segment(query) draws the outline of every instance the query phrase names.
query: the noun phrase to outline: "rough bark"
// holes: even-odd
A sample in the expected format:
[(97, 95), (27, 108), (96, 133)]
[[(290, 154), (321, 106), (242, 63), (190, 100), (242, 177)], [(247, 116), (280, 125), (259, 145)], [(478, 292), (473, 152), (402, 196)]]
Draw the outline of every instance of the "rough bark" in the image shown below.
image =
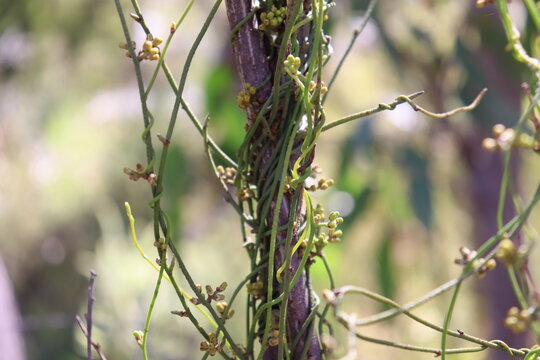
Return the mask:
[[(243, 25), (235, 35), (232, 45), (238, 76), (243, 86), (248, 83), (256, 87), (265, 79), (272, 75), (276, 64), (272, 63), (272, 59), (268, 59), (264, 34), (257, 29), (255, 17)], [(287, 317), (287, 330), (289, 347), (310, 313), (311, 305), (307, 279), (304, 271), (299, 280), (291, 291), (288, 298)], [(231, 30), (251, 12), (252, 0), (226, 0), (227, 14)], [(318, 339), (316, 333), (312, 331), (304, 336), (299, 342), (296, 349), (292, 349), (292, 359), (300, 359), (300, 355), (307, 340), (309, 344), (307, 358), (317, 360), (322, 356)], [(275, 152), (284, 151), (278, 145), (277, 139), (285, 135), (278, 133), (275, 138), (271, 138), (263, 131), (259, 131), (252, 141), (262, 140), (260, 137), (264, 137), (263, 142), (269, 145), (263, 155), (259, 169), (265, 169), (269, 164), (270, 158)], [(288, 223), (291, 211), (296, 211), (298, 220), (302, 218), (301, 210), (303, 206), (301, 200), (297, 209), (291, 209), (292, 194), (288, 193), (284, 195), (279, 217), (280, 226)], [(263, 194), (270, 189), (269, 179), (262, 170), (254, 174), (259, 194)], [(270, 97), (272, 92), (271, 81), (257, 91), (256, 98), (260, 104)], [(283, 246), (278, 246), (276, 250), (274, 272), (283, 264), (285, 257), (285, 250)], [(292, 274), (298, 269), (301, 257), (297, 251), (292, 257), (289, 270)], [(268, 348), (264, 356), (265, 360), (278, 359), (277, 346)], [(271, 224), (275, 212), (276, 202), (276, 194), (271, 194), (272, 202), (270, 214), (266, 220), (266, 224)], [(256, 113), (253, 109), (247, 108), (248, 125), (252, 124)], [(287, 236), (286, 231), (278, 234), (276, 241), (280, 244)], [(291, 243), (298, 241), (297, 230), (296, 226)], [(279, 283), (275, 281), (274, 288), (281, 292)], [(294, 161), (299, 155), (292, 153), (290, 161)], [(286, 126), (276, 126), (272, 128), (286, 130)], [(299, 191), (303, 191), (303, 186), (298, 186)], [(288, 121), (288, 119), (275, 119), (279, 121)], [(275, 296), (280, 293), (274, 293), (267, 296)], [(260, 226), (263, 226), (264, 221), (260, 221)], [(303, 30), (304, 35), (308, 30)], [(312, 155), (308, 161), (312, 161)]]
[[(255, 27), (255, 17), (238, 30), (233, 39), (232, 46), (238, 75), (242, 85), (249, 83), (253, 86), (257, 87), (266, 77), (270, 75), (270, 68), (265, 48), (264, 39), (264, 34)], [(226, 0), (227, 16), (232, 29), (248, 15), (252, 7), (251, 0)], [(266, 99), (270, 95), (271, 89), (270, 85), (267, 85), (256, 94)]]

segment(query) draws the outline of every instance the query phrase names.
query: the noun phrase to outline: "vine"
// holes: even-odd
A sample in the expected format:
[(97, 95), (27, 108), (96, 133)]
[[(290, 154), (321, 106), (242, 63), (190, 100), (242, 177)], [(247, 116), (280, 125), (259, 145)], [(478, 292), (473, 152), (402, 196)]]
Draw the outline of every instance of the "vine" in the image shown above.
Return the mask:
[[(166, 54), (173, 37), (191, 10), (194, 0), (189, 1), (178, 20), (171, 25), (169, 35), (165, 41), (153, 35), (136, 0), (130, 0), (134, 11), (131, 16), (147, 35), (139, 52), (129, 32), (125, 14), (119, 0), (114, 0), (126, 40), (121, 46), (132, 61), (139, 91), (143, 121), (142, 139), (146, 149), (146, 166), (138, 164), (135, 170), (125, 169), (131, 180), (145, 179), (150, 186), (152, 197), (148, 205), (153, 209), (154, 242), (158, 256), (157, 266), (140, 250), (135, 233), (134, 222), (128, 203), (126, 208), (134, 243), (141, 254), (159, 272), (143, 330), (134, 333), (144, 359), (149, 359), (147, 345), (153, 310), (164, 277), (173, 287), (183, 308), (172, 313), (189, 319), (202, 338), (200, 348), (204, 358), (218, 354), (225, 359), (322, 359), (332, 351), (320, 339), (334, 336), (329, 317), (333, 315), (350, 333), (350, 337), (408, 350), (432, 353), (445, 359), (446, 355), (479, 351), (490, 348), (507, 352), (511, 355), (532, 359), (539, 353), (537, 349), (514, 349), (499, 340), (484, 340), (460, 331), (450, 331), (450, 324), (461, 284), (472, 275), (482, 276), (493, 267), (495, 257), (506, 265), (522, 310), (527, 310), (532, 305), (523, 281), (517, 278), (526, 255), (515, 251), (506, 241), (519, 233), (540, 197), (539, 189), (526, 206), (518, 209), (518, 215), (503, 225), (502, 212), (507, 194), (510, 154), (524, 130), (525, 122), (534, 116), (540, 97), (538, 90), (513, 130), (509, 145), (504, 148), (498, 138), (485, 142), (485, 146), (504, 151), (504, 173), (498, 210), (499, 231), (475, 251), (464, 249), (458, 262), (464, 266), (461, 275), (419, 299), (402, 306), (392, 300), (359, 287), (347, 286), (337, 288), (324, 251), (325, 247), (340, 240), (342, 233), (337, 227), (344, 221), (334, 210), (327, 217), (321, 204), (315, 204), (308, 191), (325, 190), (333, 185), (333, 180), (322, 177), (314, 161), (317, 143), (322, 133), (335, 127), (383, 111), (390, 111), (405, 103), (428, 117), (439, 119), (475, 109), (487, 90), (482, 90), (471, 104), (441, 113), (430, 112), (413, 101), (424, 92), (398, 96), (394, 101), (327, 123), (324, 102), (352, 46), (367, 22), (376, 1), (370, 1), (361, 28), (353, 33), (353, 39), (326, 86), (324, 68), (332, 55), (324, 24), (334, 3), (328, 0), (266, 0), (253, 7), (250, 0), (225, 0), (231, 31), (230, 36), (242, 89), (237, 98), (239, 107), (246, 111), (246, 134), (233, 161), (208, 134), (209, 115), (201, 124), (183, 97), (187, 77), (199, 46), (223, 1), (215, 1), (189, 51), (177, 84), (166, 62)], [(161, 204), (165, 191), (163, 183), (169, 149), (181, 109), (201, 134), (205, 154), (228, 201), (238, 214), (250, 267), (249, 273), (235, 288), (231, 297), (225, 302), (226, 281), (215, 287), (198, 285), (173, 241), (169, 219)], [(400, 314), (441, 333), (441, 349), (426, 348), (371, 338), (359, 333), (356, 328), (389, 319)], [(152, 141), (152, 132), (155, 121), (147, 102), (160, 70), (165, 75), (175, 98), (165, 135), (156, 134), (162, 148), (156, 149)], [(359, 294), (394, 308), (361, 320), (339, 310), (342, 299), (348, 294)], [(527, 54), (509, 15), (505, 0), (497, 0), (510, 46), (517, 60), (525, 63), (538, 79), (539, 61)], [(412, 314), (410, 310), (452, 289), (453, 293), (443, 326), (439, 326)], [(245, 339), (229, 330), (227, 323), (234, 314), (234, 302), (245, 288), (247, 292)], [(310, 284), (310, 266), (317, 258), (323, 262), (331, 289), (323, 293), (326, 303), (322, 304)], [(447, 336), (456, 337), (477, 345), (473, 347), (447, 349)], [(145, 83), (141, 70), (141, 61), (157, 61), (149, 81)], [(189, 285), (189, 290), (182, 289), (178, 284), (176, 266)], [(206, 324), (200, 324), (192, 312), (194, 306), (204, 315)], [(540, 328), (534, 317), (531, 325), (539, 338)], [(537, 126), (532, 143), (537, 146), (540, 131)], [(537, 22), (538, 10), (531, 10), (533, 19)], [(254, 241), (246, 235), (251, 232), (255, 234)], [(212, 329), (211, 333), (205, 330), (208, 324)], [(220, 157), (219, 165), (214, 156)]]

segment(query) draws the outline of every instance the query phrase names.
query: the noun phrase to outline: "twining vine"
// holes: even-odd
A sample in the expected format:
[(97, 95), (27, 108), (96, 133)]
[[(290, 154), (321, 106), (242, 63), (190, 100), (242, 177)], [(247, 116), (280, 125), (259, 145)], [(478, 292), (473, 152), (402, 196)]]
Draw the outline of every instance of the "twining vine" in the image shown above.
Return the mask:
[[(338, 226), (344, 221), (338, 212), (329, 212), (312, 200), (310, 192), (328, 189), (335, 182), (325, 177), (314, 163), (317, 142), (322, 133), (349, 122), (382, 111), (388, 111), (403, 103), (432, 118), (443, 118), (475, 108), (487, 89), (482, 90), (471, 104), (443, 113), (432, 113), (414, 102), (422, 92), (399, 96), (394, 101), (327, 123), (324, 102), (349, 52), (365, 25), (377, 1), (370, 0), (361, 29), (354, 31), (351, 42), (326, 87), (324, 67), (331, 59), (330, 37), (325, 34), (325, 23), (335, 2), (327, 0), (262, 0), (254, 7), (251, 0), (224, 0), (231, 31), (229, 36), (242, 89), (236, 99), (240, 108), (246, 111), (245, 137), (234, 158), (226, 154), (208, 134), (209, 115), (201, 122), (190, 108), (183, 95), (189, 70), (198, 48), (222, 4), (222, 0), (215, 1), (189, 51), (177, 82), (165, 60), (169, 45), (193, 6), (194, 0), (190, 0), (177, 21), (171, 24), (166, 40), (152, 34), (137, 0), (131, 0), (133, 11), (129, 17), (145, 31), (146, 38), (140, 47), (131, 37), (128, 22), (120, 0), (115, 1), (125, 39), (120, 45), (132, 61), (139, 91), (144, 130), (141, 137), (146, 149), (146, 164), (124, 169), (131, 180), (144, 179), (150, 185), (152, 197), (148, 205), (153, 211), (154, 244), (158, 255), (157, 265), (139, 247), (130, 206), (126, 205), (133, 241), (141, 255), (157, 269), (158, 275), (143, 330), (133, 332), (145, 360), (150, 358), (147, 348), (153, 310), (163, 279), (172, 285), (183, 309), (171, 312), (190, 321), (201, 337), (200, 349), (204, 357), (219, 355), (226, 359), (321, 359), (329, 356), (332, 350), (323, 340), (323, 335), (333, 336), (332, 317), (349, 330), (352, 337), (413, 351), (430, 352), (444, 359), (449, 354), (479, 351), (489, 348), (505, 351), (512, 355), (533, 359), (540, 351), (535, 349), (514, 349), (499, 340), (484, 340), (461, 331), (450, 331), (451, 319), (462, 282), (474, 274), (482, 276), (494, 266), (496, 256), (507, 268), (521, 307), (514, 317), (523, 323), (524, 310), (530, 311), (533, 299), (521, 276), (525, 256), (511, 241), (523, 228), (531, 211), (540, 198), (540, 189), (526, 205), (512, 192), (518, 215), (504, 225), (499, 214), (499, 231), (475, 251), (463, 248), (458, 262), (464, 267), (461, 275), (419, 299), (403, 306), (389, 299), (359, 287), (337, 287), (323, 249), (330, 243), (338, 242), (343, 235)], [(166, 195), (163, 183), (167, 157), (181, 109), (200, 133), (204, 150), (227, 199), (239, 216), (244, 248), (249, 259), (250, 271), (228, 296), (226, 281), (216, 286), (197, 284), (175, 244), (168, 217), (161, 205), (161, 198)], [(367, 337), (358, 332), (357, 327), (385, 320), (401, 314), (442, 333), (440, 348), (425, 348)], [(507, 194), (510, 153), (515, 146), (538, 148), (539, 128), (535, 114), (540, 95), (537, 89), (528, 107), (513, 129), (499, 129), (495, 138), (483, 141), (487, 149), (503, 151), (505, 168), (499, 206), (501, 215)], [(155, 118), (146, 103), (160, 71), (164, 74), (175, 99), (165, 135), (155, 133), (160, 149), (153, 142)], [(394, 308), (364, 319), (357, 319), (341, 311), (339, 306), (344, 296), (356, 293)], [(497, 0), (510, 46), (517, 60), (528, 65), (537, 78), (540, 70), (539, 61), (528, 55), (510, 18), (505, 0)], [(410, 310), (451, 289), (454, 290), (443, 326), (439, 326), (412, 314)], [(311, 287), (309, 268), (315, 260), (323, 263), (332, 289), (324, 292), (324, 305)], [(247, 296), (245, 334), (232, 333), (227, 326), (235, 312), (234, 303), (238, 296)], [(447, 336), (460, 338), (478, 346), (466, 348), (447, 349)], [(148, 82), (143, 78), (141, 67), (152, 61), (157, 64)], [(526, 144), (525, 124), (531, 118), (535, 131)], [(530, 312), (528, 321), (539, 338), (540, 333), (534, 312)], [(538, 8), (527, 6), (533, 19), (540, 19)], [(189, 290), (182, 289), (178, 282), (179, 275), (188, 282)], [(194, 310), (204, 314), (205, 323), (200, 323), (194, 315)], [(487, 1), (477, 1), (481, 7)]]

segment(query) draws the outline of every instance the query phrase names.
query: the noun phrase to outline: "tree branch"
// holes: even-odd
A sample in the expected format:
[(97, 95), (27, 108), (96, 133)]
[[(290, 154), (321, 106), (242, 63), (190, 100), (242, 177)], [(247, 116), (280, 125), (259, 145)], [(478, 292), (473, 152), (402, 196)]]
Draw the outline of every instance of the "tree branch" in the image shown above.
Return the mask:
[(94, 348), (98, 355), (101, 360), (107, 360), (105, 356), (101, 353), (101, 345), (93, 341), (92, 340), (92, 315), (93, 305), (95, 301), (94, 292), (94, 285), (97, 274), (94, 270), (91, 270), (87, 296), (88, 297), (87, 308), (87, 313), (85, 314), (86, 326), (82, 322), (81, 318), (78, 316), (75, 318), (80, 328), (87, 340), (87, 359), (92, 360), (92, 348)]

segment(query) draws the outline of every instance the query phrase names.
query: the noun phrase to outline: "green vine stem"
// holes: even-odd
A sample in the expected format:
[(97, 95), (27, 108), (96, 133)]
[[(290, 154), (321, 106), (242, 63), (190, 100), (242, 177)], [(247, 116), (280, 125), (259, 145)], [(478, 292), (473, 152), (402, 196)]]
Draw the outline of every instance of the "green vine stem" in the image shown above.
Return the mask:
[[(226, 338), (229, 346), (238, 357), (243, 353), (239, 349), (217, 314), (198, 290), (174, 245), (170, 241), (170, 236), (167, 218), (160, 206), (160, 199), (163, 193), (163, 188), (162, 184), (169, 144), (174, 129), (179, 107), (182, 102), (181, 96), (191, 61), (197, 48), (220, 4), (220, 0), (215, 3), (190, 51), (183, 70), (172, 114), (169, 123), (161, 155), (156, 185), (151, 189), (154, 197), (150, 203), (154, 210), (154, 232), (156, 241), (160, 242), (160, 227), (166, 243), (173, 253), (185, 277), (201, 302), (210, 312), (213, 319)], [(154, 158), (154, 151), (151, 143), (150, 128), (153, 123), (153, 119), (146, 106), (146, 95), (140, 70), (139, 61), (135, 54), (121, 5), (119, 0), (115, 0), (128, 48), (136, 70), (137, 80), (141, 102), (143, 109), (143, 116), (145, 128), (143, 139), (146, 143), (149, 164), (153, 164)], [(172, 270), (166, 269), (168, 277), (175, 288), (187, 314), (191, 321), (198, 329), (202, 330), (189, 310), (182, 291), (174, 280)], [(162, 263), (158, 280), (147, 316), (145, 327), (145, 335), (148, 330), (153, 307), (160, 286), (165, 264)], [(134, 3), (139, 21), (145, 32), (149, 34), (149, 30), (145, 25), (136, 0)], [(143, 357), (147, 358), (145, 342), (143, 339)], [(199, 332), (208, 340), (208, 336), (204, 331)], [(226, 354), (221, 353), (225, 358), (229, 358)], [(160, 258), (164, 255), (160, 252)]]
[(403, 103), (407, 103), (416, 111), (418, 111), (430, 117), (440, 119), (449, 117), (459, 113), (469, 111), (475, 108), (479, 103), (487, 91), (487, 89), (483, 89), (477, 96), (472, 103), (466, 106), (460, 107), (444, 113), (436, 113), (428, 111), (414, 102), (413, 99), (423, 94), (423, 91), (418, 91), (407, 96), (403, 95), (398, 96), (394, 101), (388, 104), (382, 103), (375, 107), (364, 111), (347, 116), (322, 127), (323, 132), (331, 129), (335, 127), (346, 123), (355, 120), (372, 115), (376, 113), (388, 110), (394, 110), (399, 105)]
[[(361, 288), (345, 287), (334, 290), (334, 296), (341, 297), (347, 293), (358, 293), (388, 305), (394, 309), (363, 319), (357, 319), (336, 310), (337, 302), (330, 301), (319, 311), (319, 300), (311, 288), (309, 273), (310, 260), (317, 256), (322, 259), (331, 287), (336, 285), (327, 259), (314, 241), (320, 232), (314, 219), (312, 200), (305, 190), (305, 180), (312, 174), (316, 143), (322, 133), (335, 127), (406, 103), (415, 110), (433, 118), (441, 119), (476, 108), (487, 90), (482, 90), (471, 104), (441, 113), (430, 112), (413, 101), (424, 92), (398, 96), (393, 102), (350, 115), (327, 124), (323, 104), (328, 93), (324, 94), (323, 68), (328, 59), (323, 50), (329, 46), (323, 25), (327, 11), (336, 4), (327, 0), (279, 1), (266, 0), (254, 8), (250, 0), (226, 0), (227, 14), (231, 24), (230, 40), (232, 44), (242, 86), (249, 90), (249, 102), (245, 105), (247, 117), (246, 134), (238, 153), (238, 163), (232, 160), (208, 135), (208, 115), (202, 125), (182, 96), (194, 57), (222, 2), (215, 0), (188, 53), (177, 84), (165, 60), (166, 53), (176, 31), (191, 10), (194, 0), (189, 1), (169, 34), (146, 89), (140, 67), (119, 0), (114, 0), (135, 71), (141, 104), (144, 128), (142, 139), (145, 144), (148, 164), (144, 173), (156, 175), (149, 206), (153, 209), (155, 241), (167, 245), (157, 250), (161, 262), (159, 268), (142, 252), (134, 234), (134, 221), (127, 204), (126, 209), (135, 246), (140, 253), (159, 273), (146, 317), (142, 344), (143, 358), (148, 359), (147, 343), (152, 314), (163, 278), (171, 283), (189, 319), (205, 340), (210, 339), (191, 311), (187, 295), (174, 277), (173, 265), (166, 265), (166, 251), (170, 250), (183, 278), (187, 281), (206, 319), (216, 329), (211, 337), (222, 335), (219, 341), (228, 350), (219, 352), (226, 359), (322, 359), (318, 338), (326, 328), (331, 335), (334, 330), (327, 316), (333, 308), (338, 321), (350, 331), (352, 347), (356, 338), (411, 350), (434, 353), (445, 359), (446, 354), (480, 351), (489, 348), (506, 351), (510, 354), (531, 359), (536, 350), (511, 348), (500, 340), (486, 341), (449, 328), (462, 282), (478, 271), (469, 263), (458, 278), (450, 281), (417, 300), (402, 306), (391, 300)], [(227, 200), (238, 213), (243, 237), (251, 268), (249, 274), (237, 285), (229, 303), (229, 309), (244, 285), (252, 286), (262, 283), (261, 295), (254, 292), (247, 295), (245, 348), (240, 346), (228, 326), (226, 313), (218, 313), (197, 286), (174, 242), (167, 214), (160, 206), (164, 191), (163, 183), (168, 152), (181, 108), (202, 136), (208, 161), (220, 182)], [(385, 320), (402, 313), (422, 324), (442, 333), (441, 349), (425, 348), (366, 337), (356, 331), (355, 327)], [(165, 136), (157, 135), (163, 144), (157, 160), (151, 134), (155, 120), (146, 103), (161, 69), (175, 96)], [(474, 260), (484, 257), (484, 264), (494, 256), (495, 247), (505, 233), (516, 234), (524, 224), (532, 208), (539, 198), (539, 190), (527, 206), (504, 226), (502, 220), (502, 209), (507, 191), (511, 147), (505, 154), (505, 166), (498, 212), (499, 231), (480, 247)], [(450, 289), (454, 290), (442, 327), (411, 314), (410, 310)], [(540, 62), (527, 54), (508, 12), (506, 1), (497, 0), (510, 46), (518, 60), (528, 65), (535, 73), (540, 71)], [(327, 87), (331, 87), (356, 40), (367, 23), (376, 2), (371, 0), (359, 30), (355, 32)], [(235, 178), (227, 183), (220, 176), (213, 155), (218, 156), (235, 170)], [(478, 347), (446, 349), (446, 336), (454, 336), (479, 345)], [(527, 299), (519, 285), (515, 267), (510, 267), (509, 274), (521, 306), (527, 306)], [(540, 97), (537, 93), (515, 127), (516, 135), (520, 134), (524, 123), (538, 103)], [(136, 0), (130, 0), (136, 12), (132, 16), (141, 26), (147, 35), (152, 35)], [(540, 28), (540, 13), (532, 1), (524, 0), (536, 25)], [(257, 27), (269, 13), (282, 18), (269, 28)], [(300, 310), (293, 300), (296, 292), (307, 299)], [(235, 187), (239, 191), (248, 191), (251, 195), (243, 200), (232, 191)], [(248, 239), (249, 230), (255, 234), (255, 240)], [(211, 355), (208, 351), (202, 359)]]
[(540, 11), (538, 7), (536, 2), (533, 0), (524, 0), (524, 2), (536, 28), (537, 31), (540, 31)]
[[(165, 56), (169, 47), (171, 41), (176, 31), (181, 25), (186, 17), (189, 13), (195, 0), (190, 0), (186, 6), (180, 17), (176, 23), (174, 23), (174, 31), (172, 28), (165, 42), (162, 51), (161, 49), (160, 57), (156, 66), (149, 82), (146, 90), (145, 95), (148, 96), (154, 84), (158, 74), (159, 70), (165, 63)], [(175, 93), (178, 91), (176, 88)]]
[[(526, 110), (522, 113), (514, 129), (515, 135), (509, 147), (504, 151), (503, 164), (503, 174), (502, 178), (497, 211), (497, 223), (500, 229), (503, 222), (503, 212), (509, 188), (510, 176), (510, 163), (512, 151), (517, 139), (519, 139), (522, 133), (525, 122), (532, 116), (540, 100), (540, 92), (537, 85), (534, 96), (530, 99), (530, 103)], [(520, 35), (510, 16), (508, 9), (507, 2), (502, 0), (497, 0), (497, 7), (500, 12), (502, 21), (509, 45), (513, 52), (515, 58), (519, 61), (526, 64), (534, 74), (538, 82), (540, 74), (540, 62), (535, 58), (528, 55), (520, 40)], [(529, 306), (528, 302), (519, 283), (515, 267), (511, 265), (507, 267), (508, 275), (519, 304), (522, 309), (527, 309)], [(534, 1), (525, 0), (524, 2), (537, 30), (540, 30), (540, 11)], [(540, 338), (540, 326), (535, 320), (530, 324), (538, 340)], [(519, 207), (519, 202), (515, 200), (513, 195), (515, 208), (518, 213), (522, 211)]]
[[(474, 271), (473, 266), (474, 261), (484, 254), (487, 250), (501, 240), (505, 234), (509, 233), (509, 236), (514, 236), (521, 228), (521, 227), (528, 217), (529, 214), (540, 198), (540, 185), (539, 185), (533, 198), (530, 203), (523, 212), (518, 215), (510, 222), (499, 230), (496, 235), (487, 241), (478, 249), (477, 254), (465, 267), (463, 271), (463, 276)], [(448, 330), (459, 291), (462, 280), (460, 280), (455, 289), (445, 317), (443, 334), (441, 338), (442, 360), (446, 359), (446, 345)], [(487, 255), (485, 261), (494, 255), (494, 249), (491, 253), (488, 257)]]
[(164, 273), (164, 269), (166, 266), (166, 259), (162, 251), (160, 255), (161, 266), (159, 272), (154, 291), (147, 313), (143, 330), (143, 338), (141, 348), (142, 346), (143, 359), (146, 360), (148, 359), (147, 348), (149, 331), (151, 319), (156, 300), (158, 296), (161, 283)]
[(520, 117), (515, 128), (515, 136), (508, 149), (504, 152), (503, 167), (503, 173), (501, 183), (497, 213), (497, 222), (499, 229), (502, 225), (503, 221), (503, 214), (508, 187), (509, 180), (510, 162), (512, 150), (513, 147), (523, 130), (523, 126), (525, 122), (530, 116), (540, 101), (540, 88), (538, 88), (530, 104)]
[(507, 0), (497, 0), (496, 3), (501, 15), (502, 24), (503, 24), (507, 38), (509, 42), (509, 45), (513, 52), (515, 58), (519, 61), (525, 64), (536, 74), (540, 70), (540, 61), (537, 59), (532, 57), (527, 53), (520, 40), (520, 34), (517, 28), (514, 24), (511, 18), (509, 13), (507, 4)]
[[(129, 223), (131, 236), (133, 243), (135, 247), (139, 253), (148, 264), (153, 267), (156, 271), (161, 272), (161, 266), (158, 267), (155, 262), (146, 255), (140, 245), (137, 238), (135, 227), (135, 218), (133, 217), (129, 203), (125, 202), (125, 209), (126, 213)], [(200, 306), (193, 306), (203, 315), (213, 328), (217, 328), (217, 325), (206, 311)], [(184, 299), (188, 299), (190, 297), (186, 291), (181, 288), (178, 288), (179, 292)], [(166, 273), (162, 275), (167, 281), (172, 283), (172, 281)]]
[[(527, 219), (531, 211), (540, 199), (540, 185), (534, 196), (523, 212), (516, 216), (478, 249), (478, 255), (465, 267), (461, 276), (444, 284), (418, 299), (405, 305), (401, 306), (392, 300), (363, 288), (348, 286), (325, 292), (325, 296), (329, 305), (336, 310), (346, 293), (357, 293), (395, 308), (376, 315), (354, 321), (354, 326), (363, 326), (386, 320), (399, 314), (403, 314), (426, 326), (442, 333), (441, 349), (436, 349), (416, 348), (410, 345), (395, 343), (384, 340), (369, 338), (356, 332), (356, 336), (365, 340), (387, 345), (419, 351), (425, 350), (444, 357), (457, 351), (469, 351), (465, 349), (446, 349), (446, 336), (449, 335), (481, 345), (483, 349), (473, 348), (479, 351), (486, 348), (498, 349), (509, 352), (514, 356), (525, 356), (530, 349), (511, 349), (505, 344), (498, 340), (487, 341), (458, 331), (449, 331), (449, 325), (461, 283), (480, 270), (481, 266), (495, 255), (496, 247), (494, 247), (503, 237), (507, 232), (511, 237), (518, 232)], [(442, 327), (433, 324), (411, 313), (410, 310), (415, 308), (454, 287), (454, 293)], [(348, 315), (342, 312), (337, 312), (337, 318), (344, 327), (350, 327), (350, 319)], [(481, 256), (485, 257), (476, 269), (472, 267), (472, 262)], [(489, 248), (493, 248), (490, 252), (486, 254)]]

